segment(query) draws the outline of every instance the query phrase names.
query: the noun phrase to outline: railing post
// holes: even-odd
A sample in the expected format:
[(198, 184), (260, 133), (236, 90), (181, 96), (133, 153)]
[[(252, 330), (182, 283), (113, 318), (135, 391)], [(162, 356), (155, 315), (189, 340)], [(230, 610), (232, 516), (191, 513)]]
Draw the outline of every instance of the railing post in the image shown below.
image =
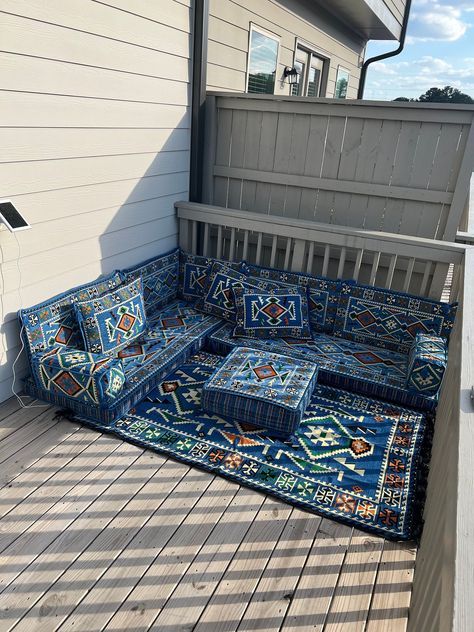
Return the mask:
[(203, 173), (202, 193), (203, 203), (213, 204), (214, 198), (214, 180), (213, 171), (216, 160), (217, 121), (217, 105), (215, 96), (208, 95), (206, 99), (205, 110), (204, 152), (202, 173)]

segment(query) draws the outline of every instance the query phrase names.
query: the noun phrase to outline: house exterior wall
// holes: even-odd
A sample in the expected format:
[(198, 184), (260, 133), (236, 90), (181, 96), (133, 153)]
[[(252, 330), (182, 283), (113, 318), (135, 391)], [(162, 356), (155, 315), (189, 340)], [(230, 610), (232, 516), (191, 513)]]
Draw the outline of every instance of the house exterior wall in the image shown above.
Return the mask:
[[(0, 400), (11, 396), (12, 364), (20, 348), (16, 311), (117, 268), (122, 268), (168, 250), (177, 244), (177, 229), (173, 205), (177, 199), (187, 199), (189, 173), (190, 35), (192, 19), (191, 0), (160, 0), (159, 4), (142, 0), (107, 0), (103, 3), (80, 0), (32, 0), (20, 3), (16, 0), (1, 1), (0, 28), (2, 34), (0, 110), (1, 114), (0, 198), (11, 198), (33, 227), (18, 234), (18, 239), (0, 226), (0, 244), (2, 260), (2, 315), (0, 383)], [(20, 376), (25, 372), (25, 358), (16, 365)]]
[(293, 66), (297, 39), (307, 45), (323, 57), (328, 58), (328, 71), (326, 84), (321, 96), (334, 97), (336, 77), (339, 65), (350, 72), (347, 97), (356, 98), (365, 45), (364, 40), (328, 13), (306, 0), (259, 0), (258, 3), (252, 0), (210, 0), (208, 63), (208, 74), (207, 81), (209, 90), (235, 91), (242, 92), (246, 91), (249, 34), (251, 23), (277, 36), (280, 42), (278, 60), (278, 67), (274, 93), (289, 95), (289, 84), (282, 82), (284, 68)]

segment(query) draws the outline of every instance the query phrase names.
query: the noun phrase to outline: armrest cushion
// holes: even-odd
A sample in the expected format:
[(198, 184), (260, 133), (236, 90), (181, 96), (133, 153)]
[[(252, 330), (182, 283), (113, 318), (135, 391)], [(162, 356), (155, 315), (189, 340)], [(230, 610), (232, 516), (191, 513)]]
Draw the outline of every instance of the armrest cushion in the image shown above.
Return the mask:
[(408, 366), (407, 381), (407, 389), (413, 392), (422, 393), (428, 396), (436, 395), (439, 391), (447, 364), (447, 339), (442, 337), (418, 333), (410, 349)]
[(107, 407), (113, 403), (122, 391), (125, 381), (122, 360), (103, 355), (65, 347), (55, 347), (49, 351), (41, 353), (34, 354), (32, 358), (32, 370), (33, 376), (38, 386), (50, 392), (101, 407)]

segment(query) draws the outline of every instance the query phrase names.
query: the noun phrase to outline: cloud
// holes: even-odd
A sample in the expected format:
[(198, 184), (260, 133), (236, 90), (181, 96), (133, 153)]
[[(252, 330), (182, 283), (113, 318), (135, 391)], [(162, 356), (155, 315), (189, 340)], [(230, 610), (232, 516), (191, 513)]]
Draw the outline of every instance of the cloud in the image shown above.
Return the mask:
[(376, 62), (370, 66), (367, 88), (365, 92), (365, 98), (384, 99), (393, 99), (399, 96), (404, 96), (416, 98), (432, 87), (442, 87), (450, 85), (459, 89), (464, 92), (474, 96), (474, 66), (472, 58), (459, 59), (454, 65), (442, 59), (431, 56), (424, 56), (418, 59), (410, 61)]
[(453, 1), (449, 4), (441, 4), (439, 0), (418, 0), (414, 5), (410, 16), (407, 41), (409, 43), (435, 41), (455, 41), (464, 36), (470, 25), (463, 17), (463, 12), (467, 12), (474, 11), (474, 2), (466, 2), (462, 1), (458, 2)]

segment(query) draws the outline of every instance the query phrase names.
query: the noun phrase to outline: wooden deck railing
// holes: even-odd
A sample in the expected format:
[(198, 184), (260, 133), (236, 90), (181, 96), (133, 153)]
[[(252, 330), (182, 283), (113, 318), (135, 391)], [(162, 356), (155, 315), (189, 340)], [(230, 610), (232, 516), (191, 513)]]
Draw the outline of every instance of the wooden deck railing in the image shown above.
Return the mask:
[(219, 206), (267, 214), (387, 232), (454, 241), (466, 204), (470, 177), (474, 167), (474, 106), (418, 103), (351, 101), (260, 95), (209, 93), (206, 104), (206, 134), (202, 201)]
[[(439, 299), (442, 293), (449, 264), (454, 264), (454, 280), (458, 278), (459, 266), (463, 259), (464, 248), (459, 245), (429, 239), (342, 227), (283, 217), (278, 217), (180, 201), (177, 205), (180, 227), (180, 244), (187, 251), (230, 260), (247, 260), (254, 263), (337, 278), (349, 278), (370, 284), (414, 293)], [(456, 283), (452, 290), (456, 293)]]
[(180, 246), (191, 252), (233, 260), (246, 259), (253, 263), (278, 266), (285, 269), (324, 273), (334, 278), (338, 276), (357, 278), (385, 287), (402, 286), (405, 290), (436, 297), (440, 291), (438, 270), (452, 263), (455, 269), (455, 282), (452, 288), (452, 298), (459, 300), (459, 310), (450, 343), (448, 368), (441, 394), (436, 421), (424, 518), (425, 525), (415, 570), (414, 589), (409, 621), (409, 632), (469, 632), (472, 628), (472, 605), (474, 598), (474, 509), (473, 501), (474, 477), (474, 404), (470, 397), (474, 379), (474, 247), (419, 238), (364, 231), (214, 207), (184, 202), (176, 203), (180, 227)]

